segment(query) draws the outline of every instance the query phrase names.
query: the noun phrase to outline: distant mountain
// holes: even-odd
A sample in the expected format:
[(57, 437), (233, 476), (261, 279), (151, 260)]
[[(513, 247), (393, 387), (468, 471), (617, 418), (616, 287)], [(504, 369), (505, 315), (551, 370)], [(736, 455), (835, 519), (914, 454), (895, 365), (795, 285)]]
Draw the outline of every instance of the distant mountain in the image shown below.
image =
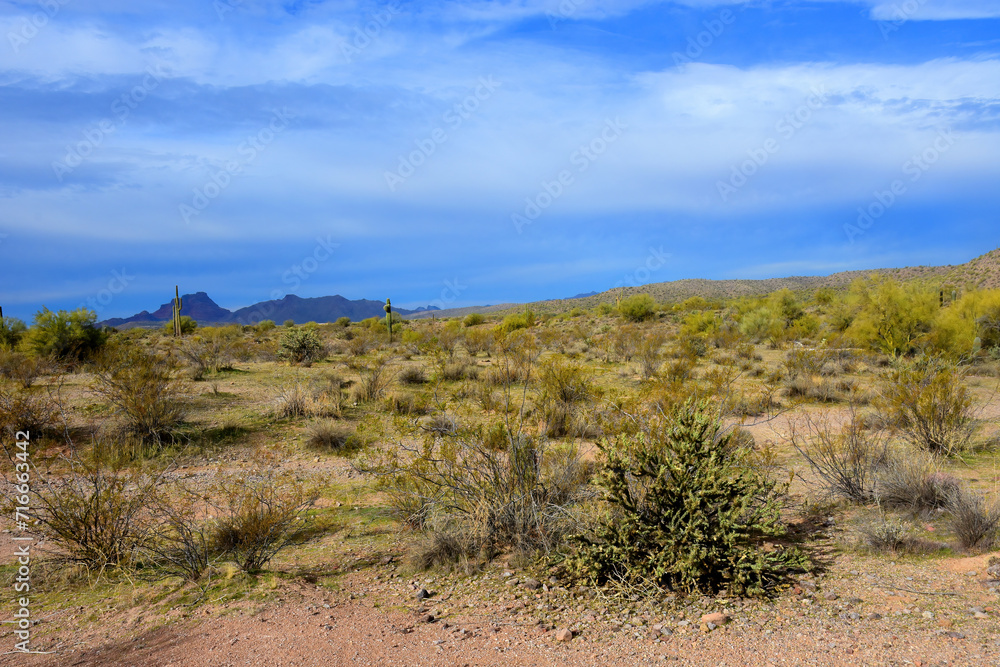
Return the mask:
[[(287, 295), (281, 299), (261, 302), (233, 311), (220, 307), (204, 292), (183, 295), (181, 314), (191, 317), (201, 325), (234, 323), (253, 324), (265, 320), (272, 320), (280, 324), (290, 319), (299, 324), (312, 321), (319, 323), (331, 322), (344, 316), (356, 321), (372, 317), (382, 317), (384, 302), (363, 299), (351, 300), (339, 295), (311, 298), (302, 298), (295, 295)], [(171, 320), (173, 304), (169, 301), (151, 313), (145, 310), (128, 318), (113, 318), (98, 324), (113, 327), (124, 327), (157, 325)], [(411, 310), (393, 308), (402, 316), (439, 309), (433, 305)]]
[(572, 299), (584, 298), (597, 295), (599, 292), (595, 291), (591, 291), (586, 293), (581, 293), (569, 298)]

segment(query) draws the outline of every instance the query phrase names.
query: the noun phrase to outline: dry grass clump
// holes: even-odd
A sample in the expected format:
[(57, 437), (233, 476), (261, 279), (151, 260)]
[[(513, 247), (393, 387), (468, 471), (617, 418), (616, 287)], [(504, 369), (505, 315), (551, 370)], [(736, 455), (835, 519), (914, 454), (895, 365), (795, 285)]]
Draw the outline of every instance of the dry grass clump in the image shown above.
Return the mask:
[(274, 402), (274, 412), (280, 418), (293, 418), (305, 416), (310, 414), (311, 399), (303, 384), (297, 383), (280, 390)]
[(945, 507), (949, 497), (958, 489), (958, 480), (940, 471), (940, 463), (927, 453), (909, 451), (903, 454), (891, 457), (879, 472), (876, 484), (876, 492), (879, 502), (886, 507), (918, 513)]
[(912, 550), (917, 543), (910, 534), (909, 526), (897, 517), (891, 516), (880, 510), (870, 514), (862, 519), (857, 527), (863, 544), (872, 551), (880, 553), (888, 552), (895, 553)]
[(409, 366), (401, 371), (398, 376), (399, 382), (405, 385), (416, 385), (425, 384), (427, 381), (427, 377), (423, 369), (418, 366)]
[(988, 502), (984, 494), (965, 488), (956, 488), (948, 496), (945, 506), (950, 516), (950, 525), (963, 549), (971, 551), (983, 551), (991, 549), (1000, 535), (1000, 501)]
[(306, 434), (306, 447), (312, 450), (329, 453), (345, 453), (355, 448), (357, 443), (355, 430), (345, 423), (335, 421), (326, 420), (315, 422), (308, 427)]

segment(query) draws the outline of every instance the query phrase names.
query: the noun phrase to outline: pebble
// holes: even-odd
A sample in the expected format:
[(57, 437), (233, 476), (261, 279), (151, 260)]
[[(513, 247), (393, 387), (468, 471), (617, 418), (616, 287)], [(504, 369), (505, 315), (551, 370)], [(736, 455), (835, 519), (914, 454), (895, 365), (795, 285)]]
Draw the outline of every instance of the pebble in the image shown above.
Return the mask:
[(555, 632), (554, 639), (560, 642), (568, 642), (572, 640), (574, 636), (574, 634), (572, 630), (565, 628), (561, 628)]

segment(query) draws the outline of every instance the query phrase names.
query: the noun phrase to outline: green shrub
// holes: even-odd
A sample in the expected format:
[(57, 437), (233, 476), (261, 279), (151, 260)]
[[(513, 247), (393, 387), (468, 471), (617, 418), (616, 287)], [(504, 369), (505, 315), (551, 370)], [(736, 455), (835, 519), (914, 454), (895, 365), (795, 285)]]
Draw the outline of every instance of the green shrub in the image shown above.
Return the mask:
[(653, 298), (648, 294), (636, 294), (623, 299), (618, 303), (617, 310), (620, 315), (627, 320), (634, 322), (640, 322), (652, 318), (656, 311), (656, 304)]
[(795, 549), (763, 550), (757, 543), (764, 538), (781, 536), (785, 532), (779, 516), (780, 488), (751, 467), (740, 466), (740, 460), (748, 454), (735, 444), (731, 433), (723, 435), (719, 421), (707, 415), (707, 406), (689, 401), (664, 417), (654, 415), (644, 432), (634, 436), (624, 435), (599, 444), (604, 464), (598, 479), (612, 510), (592, 536), (581, 536), (580, 549), (567, 560), (570, 571), (596, 584), (614, 580), (629, 582), (647, 581), (681, 593), (710, 593), (724, 590), (737, 595), (762, 595), (773, 589), (789, 568), (805, 566), (805, 557)]
[[(182, 335), (188, 335), (193, 333), (197, 329), (198, 323), (191, 317), (183, 314), (180, 319), (180, 330)], [(172, 320), (164, 323), (161, 328), (163, 332), (167, 333), (172, 335), (174, 330)]]
[(346, 329), (351, 323), (351, 318), (346, 316), (340, 316), (335, 322), (336, 325)]
[(882, 379), (877, 405), (885, 420), (896, 428), (904, 438), (916, 446), (932, 453), (951, 456), (959, 453), (967, 447), (976, 430), (971, 397), (962, 382), (962, 375), (955, 366), (936, 360), (924, 360), (914, 364), (899, 366)]
[(260, 571), (281, 550), (301, 542), (303, 535), (302, 526), (298, 525), (304, 510), (315, 502), (317, 496), (309, 492), (290, 475), (283, 475), (269, 469), (262, 471), (240, 472), (227, 475), (216, 486), (212, 495), (221, 499), (218, 509), (218, 517), (212, 540), (214, 551), (231, 556), (244, 571), (251, 573)]
[(13, 350), (17, 346), (27, 330), (25, 323), (20, 319), (8, 317), (0, 317), (0, 350)]
[(165, 360), (134, 344), (121, 342), (108, 347), (99, 357), (95, 366), (92, 391), (106, 400), (119, 416), (124, 433), (135, 438), (142, 445), (159, 447), (164, 439), (171, 437), (182, 416), (177, 387), (170, 377), (169, 368)]
[(295, 326), (296, 325), (295, 321), (291, 319), (288, 319), (283, 322), (283, 326), (286, 328), (290, 328)]
[(70, 473), (59, 478), (45, 475), (39, 476), (32, 501), (34, 518), (38, 520), (41, 533), (49, 543), (58, 547), (57, 560), (81, 564), (92, 570), (102, 570), (109, 567), (130, 565), (141, 553), (153, 531), (147, 507), (158, 483), (159, 479), (113, 467), (109, 468), (73, 460)]
[(465, 327), (471, 327), (479, 325), (485, 323), (485, 318), (482, 314), (478, 313), (470, 313), (464, 318), (463, 323)]
[(82, 308), (70, 312), (62, 310), (55, 313), (43, 307), (35, 316), (33, 325), (24, 337), (29, 348), (39, 356), (49, 356), (62, 361), (75, 362), (89, 358), (103, 346), (106, 340), (106, 334), (95, 327), (96, 313)]
[(262, 320), (253, 328), (257, 334), (261, 334), (266, 333), (276, 328), (276, 323), (272, 320)]
[(280, 339), (278, 355), (280, 359), (288, 360), (290, 364), (310, 365), (312, 362), (320, 360), (324, 357), (324, 347), (316, 330), (312, 328), (305, 328), (291, 327), (283, 332)]

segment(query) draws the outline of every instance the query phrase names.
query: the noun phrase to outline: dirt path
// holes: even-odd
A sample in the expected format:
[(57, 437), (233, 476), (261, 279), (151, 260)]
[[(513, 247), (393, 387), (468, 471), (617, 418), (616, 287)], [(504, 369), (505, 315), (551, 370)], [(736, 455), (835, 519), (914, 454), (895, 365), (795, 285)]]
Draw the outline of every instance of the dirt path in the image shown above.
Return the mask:
[[(974, 667), (1000, 664), (1000, 598), (985, 571), (986, 557), (941, 559), (932, 563), (884, 562), (878, 571), (857, 572), (862, 562), (845, 555), (827, 575), (806, 579), (774, 601), (764, 603), (717, 600), (658, 607), (626, 601), (618, 604), (585, 592), (538, 589), (498, 570), (471, 578), (448, 575), (435, 582), (444, 592), (419, 603), (412, 592), (423, 585), (392, 574), (379, 581), (355, 572), (337, 593), (296, 581), (286, 582), (275, 592), (278, 602), (202, 607), (161, 627), (142, 627), (140, 611), (107, 613), (97, 622), (78, 625), (68, 616), (57, 614), (37, 645), (58, 646), (54, 655), (1, 655), (0, 664), (36, 667), (173, 666), (448, 665), (631, 665), (672, 664), (710, 667), (752, 665), (950, 665)], [(699, 622), (702, 613), (723, 607), (732, 620), (710, 631)], [(573, 639), (559, 642), (556, 629), (573, 628)], [(551, 622), (540, 626), (538, 617), (547, 617)]]

